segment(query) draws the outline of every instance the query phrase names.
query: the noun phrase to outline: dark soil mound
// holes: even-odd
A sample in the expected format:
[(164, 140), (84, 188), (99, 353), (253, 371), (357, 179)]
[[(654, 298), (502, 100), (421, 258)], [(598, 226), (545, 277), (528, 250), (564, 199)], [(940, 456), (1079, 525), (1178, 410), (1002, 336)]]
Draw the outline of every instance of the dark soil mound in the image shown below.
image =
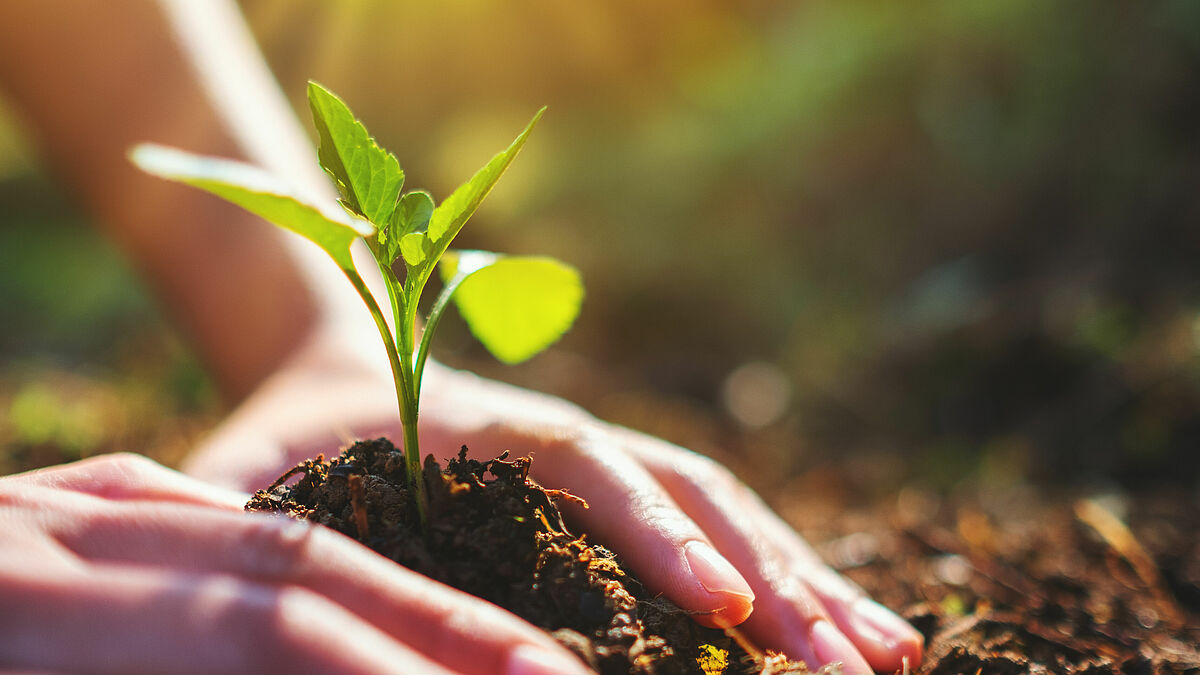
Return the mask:
[[(247, 506), (249, 510), (277, 512), (323, 524), (353, 538), (406, 567), (497, 604), (549, 632), (599, 672), (607, 674), (640, 673), (662, 675), (704, 673), (700, 663), (728, 662), (727, 675), (763, 672), (764, 662), (724, 632), (700, 627), (684, 611), (664, 599), (652, 596), (626, 571), (612, 553), (568, 532), (554, 500), (576, 498), (562, 491), (544, 489), (528, 478), (530, 459), (507, 460), (507, 454), (486, 463), (467, 458), (466, 447), (443, 469), (429, 456), (423, 470), (430, 502), (428, 531), (424, 537), (410, 502), (402, 453), (384, 438), (356, 443), (330, 462), (320, 457), (298, 465), (265, 490), (259, 491)], [(778, 657), (768, 657), (771, 673), (806, 672), (801, 664), (788, 664)], [(303, 477), (291, 486), (284, 483), (299, 473)]]

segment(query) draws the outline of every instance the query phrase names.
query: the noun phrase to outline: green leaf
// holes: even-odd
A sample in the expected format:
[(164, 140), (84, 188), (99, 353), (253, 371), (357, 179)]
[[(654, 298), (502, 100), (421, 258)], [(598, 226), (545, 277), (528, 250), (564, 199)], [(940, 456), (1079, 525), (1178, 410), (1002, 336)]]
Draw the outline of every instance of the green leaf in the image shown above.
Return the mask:
[(530, 133), (545, 111), (543, 106), (535, 115), (523, 131), (508, 148), (495, 156), (466, 183), (457, 188), (451, 195), (434, 209), (428, 228), (428, 233), (432, 243), (431, 261), (438, 260), (464, 225), (496, 183), (523, 147)]
[(334, 180), (346, 206), (380, 228), (387, 224), (396, 206), (397, 198), (403, 186), (404, 174), (395, 156), (380, 147), (341, 99), (317, 83), (309, 81), (308, 96), (314, 121), (320, 140), (318, 155), (322, 166)]
[(298, 200), (271, 175), (253, 166), (239, 162), (196, 155), (172, 148), (150, 144), (143, 144), (135, 147), (130, 154), (131, 161), (147, 173), (197, 187), (231, 202), (277, 225), (301, 235), (314, 242), (327, 253), (344, 269), (354, 270), (349, 248), (354, 240), (365, 234), (358, 229), (366, 223), (355, 223), (349, 215), (335, 208), (323, 210)]
[(404, 235), (400, 240), (399, 245), (400, 251), (406, 263), (410, 268), (414, 268), (418, 267), (426, 261), (429, 255), (431, 246), (428, 238), (425, 233), (415, 232)]
[(453, 251), (442, 258), (441, 273), (448, 284), (462, 277), (453, 298), (473, 334), (500, 361), (512, 364), (528, 359), (559, 339), (570, 327), (579, 313), (584, 293), (580, 275), (576, 269), (552, 258), (535, 256), (506, 256), (480, 251)]
[(425, 191), (415, 191), (404, 195), (401, 199), (392, 219), (393, 227), (399, 227), (398, 231), (404, 234), (415, 232), (426, 232), (434, 209), (434, 204), (431, 194)]
[[(386, 227), (379, 231), (379, 242), (384, 245), (387, 264), (392, 264), (401, 253), (401, 240), (411, 233), (425, 233), (434, 207), (431, 195), (424, 191), (415, 191), (402, 196)], [(429, 250), (427, 237), (421, 236), (426, 241), (422, 249), (425, 255)], [(420, 263), (408, 263), (414, 267)], [(410, 260), (410, 256), (405, 256), (406, 261)]]

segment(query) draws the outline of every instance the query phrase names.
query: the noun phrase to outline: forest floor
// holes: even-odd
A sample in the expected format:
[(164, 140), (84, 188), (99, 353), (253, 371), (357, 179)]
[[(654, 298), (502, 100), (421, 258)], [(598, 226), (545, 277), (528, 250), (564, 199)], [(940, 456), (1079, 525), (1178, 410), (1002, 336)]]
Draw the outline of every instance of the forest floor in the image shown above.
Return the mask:
[(926, 661), (917, 672), (942, 674), (1077, 673), (1200, 673), (1200, 511), (1194, 494), (1166, 492), (1136, 496), (1110, 495), (1074, 498), (1029, 487), (949, 498), (909, 488), (868, 508), (842, 509), (828, 495), (839, 483), (826, 474), (818, 484), (809, 477), (775, 503), (832, 565), (886, 605), (898, 610), (927, 637)]

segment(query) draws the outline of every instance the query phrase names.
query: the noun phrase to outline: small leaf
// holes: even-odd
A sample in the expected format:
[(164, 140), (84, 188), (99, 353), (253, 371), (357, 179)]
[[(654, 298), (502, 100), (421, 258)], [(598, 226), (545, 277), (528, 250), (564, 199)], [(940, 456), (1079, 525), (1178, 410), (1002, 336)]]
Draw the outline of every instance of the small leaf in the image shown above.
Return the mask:
[(519, 363), (538, 353), (560, 338), (572, 325), (579, 312), (584, 293), (580, 275), (576, 269), (552, 258), (529, 256), (505, 256), (479, 251), (448, 252), (442, 259), (441, 274), (447, 280), (464, 275), (453, 298), (473, 334), (497, 359), (509, 364)]
[(415, 191), (407, 194), (402, 197), (393, 217), (392, 221), (401, 227), (400, 232), (405, 234), (413, 232), (426, 232), (434, 209), (434, 203), (431, 195), (425, 191)]
[(405, 235), (413, 233), (425, 233), (433, 208), (433, 201), (431, 195), (424, 191), (415, 191), (402, 196), (386, 227), (381, 229), (379, 235), (379, 242), (384, 245), (387, 257), (386, 262), (391, 265), (400, 254), (400, 241)]
[(403, 236), (399, 242), (399, 248), (406, 264), (411, 268), (417, 267), (424, 263), (428, 257), (430, 250), (430, 243), (426, 234), (422, 233), (410, 233)]
[(347, 207), (379, 227), (388, 223), (404, 181), (404, 174), (395, 156), (380, 147), (341, 99), (317, 83), (309, 81), (308, 96), (314, 121), (320, 140), (318, 155), (321, 164), (334, 180)]
[(354, 240), (370, 232), (360, 231), (363, 221), (355, 222), (349, 215), (335, 208), (323, 210), (298, 200), (271, 175), (253, 166), (239, 162), (196, 155), (172, 148), (150, 144), (142, 144), (134, 148), (130, 154), (131, 161), (144, 171), (163, 178), (192, 185), (225, 199), (277, 225), (301, 235), (312, 241), (325, 251), (344, 269), (354, 270), (349, 248)]
[(430, 261), (438, 260), (464, 225), (496, 183), (522, 148), (532, 130), (546, 110), (544, 106), (535, 115), (523, 131), (510, 145), (507, 149), (496, 155), (466, 183), (457, 188), (450, 196), (435, 208), (429, 222), (428, 231), (432, 246)]

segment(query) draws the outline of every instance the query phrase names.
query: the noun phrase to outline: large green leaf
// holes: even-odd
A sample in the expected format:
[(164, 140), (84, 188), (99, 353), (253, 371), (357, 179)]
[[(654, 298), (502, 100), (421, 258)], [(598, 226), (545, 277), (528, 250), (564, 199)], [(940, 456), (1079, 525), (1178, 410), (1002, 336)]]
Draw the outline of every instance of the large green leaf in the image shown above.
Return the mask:
[[(466, 183), (457, 188), (450, 196), (435, 208), (428, 225), (428, 234), (432, 248), (429, 258), (430, 263), (436, 262), (447, 249), (454, 238), (503, 174), (524, 145), (530, 133), (545, 111), (543, 106), (535, 115), (520, 135), (503, 151), (496, 155)], [(431, 268), (427, 268), (420, 273), (422, 282), (427, 277)]]
[(448, 284), (458, 282), (453, 298), (473, 334), (497, 359), (509, 364), (521, 362), (538, 353), (560, 338), (572, 325), (579, 312), (584, 293), (580, 275), (576, 269), (552, 258), (533, 256), (506, 256), (480, 251), (451, 251), (442, 257), (441, 274)]
[(380, 147), (341, 99), (317, 83), (309, 82), (308, 97), (314, 121), (320, 140), (318, 155), (321, 165), (334, 179), (346, 205), (381, 229), (388, 224), (404, 182), (404, 174), (395, 156)]
[(297, 199), (271, 175), (253, 166), (239, 162), (196, 155), (172, 148), (150, 144), (135, 146), (130, 155), (131, 160), (141, 169), (151, 174), (200, 188), (235, 204), (277, 225), (308, 238), (329, 254), (343, 269), (354, 270), (349, 248), (354, 240), (364, 235), (356, 227), (364, 227), (366, 223), (355, 223), (351, 217), (335, 207), (324, 211)]

